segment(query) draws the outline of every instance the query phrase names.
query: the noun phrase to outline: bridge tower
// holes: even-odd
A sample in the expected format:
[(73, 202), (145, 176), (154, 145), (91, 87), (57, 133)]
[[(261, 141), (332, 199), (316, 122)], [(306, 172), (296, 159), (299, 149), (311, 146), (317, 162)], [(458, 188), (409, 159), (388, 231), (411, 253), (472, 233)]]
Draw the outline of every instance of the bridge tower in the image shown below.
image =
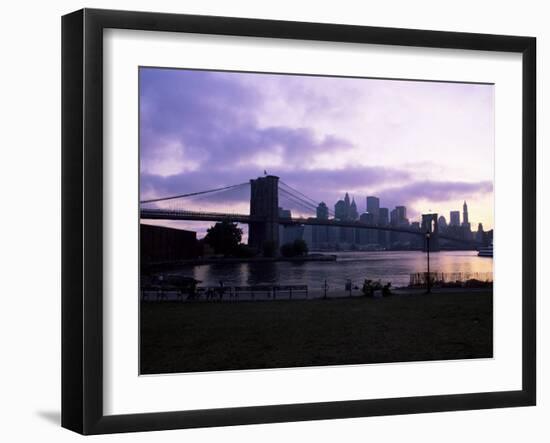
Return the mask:
[[(422, 222), (421, 229), (423, 233), (430, 232), (430, 252), (439, 252), (440, 250), (439, 238), (438, 219), (438, 213), (433, 213), (429, 214), (422, 214)], [(424, 239), (423, 246), (423, 251), (426, 252), (427, 250), (427, 243)]]
[(249, 233), (248, 244), (253, 247), (261, 249), (266, 242), (273, 242), (277, 251), (279, 246), (279, 225), (278, 220), (279, 216), (278, 211), (278, 185), (279, 177), (271, 175), (250, 180), (251, 189), (250, 198), (250, 217), (262, 217), (265, 221), (249, 223)]

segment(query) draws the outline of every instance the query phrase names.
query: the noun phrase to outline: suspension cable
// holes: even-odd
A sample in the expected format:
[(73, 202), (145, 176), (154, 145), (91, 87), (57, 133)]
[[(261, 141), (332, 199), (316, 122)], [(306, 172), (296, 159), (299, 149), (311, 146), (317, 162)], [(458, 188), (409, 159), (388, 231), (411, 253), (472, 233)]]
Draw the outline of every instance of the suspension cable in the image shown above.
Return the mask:
[(280, 189), (280, 191), (284, 194), (283, 199), (286, 199), (289, 203), (298, 205), (298, 206), (301, 210), (305, 210), (308, 212), (316, 212), (316, 207), (303, 201), (299, 199), (295, 196), (287, 191)]
[[(310, 203), (310, 202), (304, 199), (303, 199), (296, 195), (288, 191), (283, 188), (279, 188), (283, 193), (293, 197), (293, 198), (297, 200), (316, 212), (317, 208), (318, 208), (318, 204), (311, 199), (308, 199), (311, 201), (315, 203)], [(327, 208), (329, 215), (333, 216), (334, 215), (333, 211), (329, 208), (327, 206)]]
[(320, 203), (318, 202), (317, 202), (313, 199), (303, 193), (291, 186), (281, 180), (280, 181), (281, 185), (282, 184), (296, 193), (307, 200), (312, 203), (316, 206)]
[[(319, 203), (317, 202), (313, 199), (303, 193), (295, 188), (280, 180), (281, 185), (282, 184), (296, 193), (300, 195), (311, 202), (317, 207)], [(327, 206), (328, 211), (330, 215), (333, 215), (333, 211)]]
[(140, 201), (140, 204), (145, 204), (170, 200), (181, 198), (194, 196), (201, 195), (214, 192), (226, 190), (239, 187), (244, 185), (248, 185), (250, 182), (245, 182), (239, 184), (213, 189), (191, 193), (172, 196), (160, 198), (146, 200)]

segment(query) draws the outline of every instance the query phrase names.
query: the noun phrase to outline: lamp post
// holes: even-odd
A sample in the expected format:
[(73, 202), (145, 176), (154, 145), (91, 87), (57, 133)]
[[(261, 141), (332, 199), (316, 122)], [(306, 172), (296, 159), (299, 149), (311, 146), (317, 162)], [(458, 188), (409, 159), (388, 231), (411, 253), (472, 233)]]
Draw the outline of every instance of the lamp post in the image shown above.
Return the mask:
[(427, 287), (427, 293), (431, 293), (431, 288), (430, 267), (430, 234), (429, 229), (426, 233), (426, 239), (427, 259), (427, 277), (426, 281)]

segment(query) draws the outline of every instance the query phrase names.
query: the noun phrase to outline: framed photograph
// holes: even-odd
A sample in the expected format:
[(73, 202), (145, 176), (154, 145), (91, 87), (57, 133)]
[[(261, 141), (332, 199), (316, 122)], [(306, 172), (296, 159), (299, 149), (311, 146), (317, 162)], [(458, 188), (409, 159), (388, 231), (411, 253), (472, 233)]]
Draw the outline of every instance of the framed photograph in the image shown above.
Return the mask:
[(536, 273), (535, 38), (236, 18), (83, 9), (62, 18), (62, 221), (62, 426), (83, 434), (93, 434), (536, 405)]

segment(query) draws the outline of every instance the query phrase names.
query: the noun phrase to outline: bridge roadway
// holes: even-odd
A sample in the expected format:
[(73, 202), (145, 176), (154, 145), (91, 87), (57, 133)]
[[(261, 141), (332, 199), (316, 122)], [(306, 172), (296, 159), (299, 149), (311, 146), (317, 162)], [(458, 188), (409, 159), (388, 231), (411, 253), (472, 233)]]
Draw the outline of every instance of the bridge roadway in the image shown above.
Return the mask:
[[(242, 214), (232, 214), (208, 212), (183, 211), (179, 210), (175, 211), (162, 209), (140, 209), (140, 219), (200, 221), (207, 221), (216, 222), (227, 221), (247, 224), (257, 222), (265, 222), (267, 218)], [(387, 226), (371, 225), (358, 221), (344, 221), (332, 219), (302, 218), (278, 218), (277, 223), (283, 225), (301, 225), (322, 226), (352, 228), (371, 229), (382, 231), (411, 234), (412, 235), (425, 236), (424, 232), (415, 229)], [(478, 247), (482, 243), (472, 240), (460, 239), (444, 235), (438, 234), (438, 238)]]

